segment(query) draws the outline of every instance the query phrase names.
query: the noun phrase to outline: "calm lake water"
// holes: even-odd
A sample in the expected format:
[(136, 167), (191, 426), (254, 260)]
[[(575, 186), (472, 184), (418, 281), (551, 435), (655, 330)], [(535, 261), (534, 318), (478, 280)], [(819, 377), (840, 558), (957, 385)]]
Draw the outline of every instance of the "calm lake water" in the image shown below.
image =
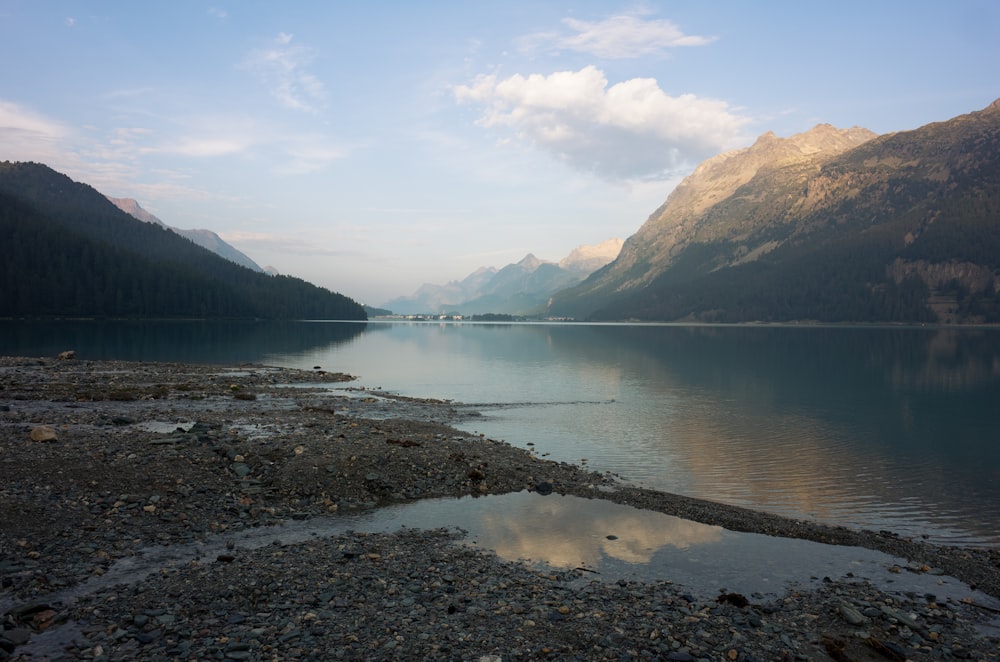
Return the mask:
[(653, 488), (854, 527), (886, 529), (939, 542), (1000, 546), (1000, 330), (924, 328), (732, 327), (648, 325), (388, 323), (195, 323), (0, 322), (0, 354), (47, 355), (74, 348), (80, 357), (232, 363), (257, 362), (310, 369), (316, 366), (359, 375), (359, 384), (412, 396), (450, 399), (475, 405), (482, 415), (462, 427), (565, 461), (580, 463)]

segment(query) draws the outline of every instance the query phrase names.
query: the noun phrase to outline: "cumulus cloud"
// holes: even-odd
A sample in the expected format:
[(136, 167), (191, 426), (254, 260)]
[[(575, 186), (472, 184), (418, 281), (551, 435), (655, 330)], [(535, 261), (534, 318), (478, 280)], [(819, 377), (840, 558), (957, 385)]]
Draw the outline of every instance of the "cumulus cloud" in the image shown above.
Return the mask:
[(620, 59), (633, 58), (664, 53), (669, 48), (705, 45), (714, 41), (713, 37), (687, 35), (673, 22), (665, 19), (647, 20), (636, 14), (623, 14), (593, 22), (569, 18), (562, 20), (569, 31), (537, 33), (521, 39), (522, 50), (534, 50), (541, 48), (556, 50), (571, 50), (606, 59)]
[(315, 112), (326, 97), (325, 87), (321, 81), (307, 70), (315, 57), (315, 51), (310, 48), (293, 44), (293, 35), (280, 32), (268, 47), (252, 51), (244, 63), (245, 68), (252, 72), (268, 87), (271, 94), (286, 108), (308, 112)]
[(456, 101), (477, 104), (484, 109), (477, 123), (483, 127), (497, 130), (549, 152), (568, 165), (613, 180), (670, 178), (680, 168), (687, 167), (736, 144), (740, 138), (740, 130), (749, 120), (736, 114), (724, 101), (687, 94), (675, 97), (666, 94), (653, 78), (634, 78), (610, 86), (605, 74), (593, 65), (577, 71), (556, 72), (550, 75), (515, 75), (502, 79), (495, 75), (479, 75), (470, 84), (454, 87)]

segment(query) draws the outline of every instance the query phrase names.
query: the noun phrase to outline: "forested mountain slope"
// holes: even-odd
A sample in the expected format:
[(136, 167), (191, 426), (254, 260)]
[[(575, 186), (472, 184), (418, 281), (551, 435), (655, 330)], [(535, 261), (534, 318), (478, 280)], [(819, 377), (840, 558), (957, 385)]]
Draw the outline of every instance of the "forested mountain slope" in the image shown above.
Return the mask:
[(916, 129), (877, 137), (862, 129), (839, 130), (824, 125), (785, 140), (766, 133), (752, 147), (709, 159), (675, 189), (668, 199), (626, 243), (619, 258), (576, 287), (556, 294), (548, 306), (550, 315), (600, 319), (683, 320), (716, 322), (779, 321), (1000, 323), (1000, 101), (986, 109)]
[(187, 317), (289, 319), (367, 319), (363, 307), (347, 297), (292, 277), (261, 274), (230, 262), (160, 226), (139, 221), (119, 209), (92, 187), (76, 182), (42, 164), (4, 162), (0, 164), (0, 256), (0, 316)]

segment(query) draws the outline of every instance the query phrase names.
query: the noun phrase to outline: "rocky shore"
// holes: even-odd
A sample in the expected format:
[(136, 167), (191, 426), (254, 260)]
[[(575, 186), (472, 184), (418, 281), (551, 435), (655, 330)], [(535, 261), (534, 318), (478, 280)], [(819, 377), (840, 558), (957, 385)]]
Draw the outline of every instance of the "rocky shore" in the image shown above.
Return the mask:
[[(999, 550), (940, 547), (879, 532), (832, 527), (629, 486), (578, 466), (544, 461), (525, 450), (449, 427), (467, 413), (459, 404), (350, 390), (348, 375), (260, 366), (216, 366), (6, 357), (0, 367), (0, 660), (83, 659), (283, 660), (368, 659), (519, 660), (895, 660), (1000, 658), (998, 612), (974, 595), (1000, 596)], [(549, 491), (608, 500), (732, 529), (876, 549), (907, 560), (898, 570), (954, 577), (970, 585), (967, 598), (893, 592), (849, 576), (830, 577), (813, 587), (791, 587), (782, 595), (694, 597), (682, 584), (600, 580), (581, 570), (555, 571), (509, 561), (462, 543), (458, 531), (405, 529), (394, 533), (347, 533), (251, 547), (232, 542), (237, 532), (267, 529), (424, 498), (509, 493), (523, 490)], [(206, 544), (198, 557), (156, 566), (156, 551), (189, 547)]]

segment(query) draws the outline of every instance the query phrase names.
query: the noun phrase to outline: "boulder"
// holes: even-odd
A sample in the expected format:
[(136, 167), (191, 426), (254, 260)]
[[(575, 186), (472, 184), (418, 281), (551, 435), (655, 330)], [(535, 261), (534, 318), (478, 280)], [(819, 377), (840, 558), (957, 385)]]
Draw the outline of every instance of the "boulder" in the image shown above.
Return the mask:
[(32, 428), (30, 436), (33, 441), (40, 442), (45, 442), (56, 441), (58, 437), (56, 431), (53, 427), (45, 425), (42, 425)]

